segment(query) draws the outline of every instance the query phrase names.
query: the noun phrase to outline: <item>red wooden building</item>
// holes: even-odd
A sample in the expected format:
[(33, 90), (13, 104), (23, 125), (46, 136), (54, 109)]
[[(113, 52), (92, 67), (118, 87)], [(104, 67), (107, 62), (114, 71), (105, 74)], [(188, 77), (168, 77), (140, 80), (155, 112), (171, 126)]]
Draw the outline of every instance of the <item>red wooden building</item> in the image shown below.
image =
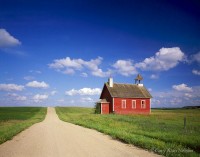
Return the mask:
[(101, 106), (100, 107), (100, 113), (103, 114), (115, 113), (118, 114), (150, 114), (151, 110), (151, 100), (152, 96), (151, 95), (145, 87), (139, 82), (143, 79), (141, 75), (138, 75), (135, 80), (136, 80), (136, 84), (127, 84), (113, 83), (113, 79), (109, 78), (108, 82), (104, 84), (102, 92), (100, 96), (100, 101), (96, 103)]

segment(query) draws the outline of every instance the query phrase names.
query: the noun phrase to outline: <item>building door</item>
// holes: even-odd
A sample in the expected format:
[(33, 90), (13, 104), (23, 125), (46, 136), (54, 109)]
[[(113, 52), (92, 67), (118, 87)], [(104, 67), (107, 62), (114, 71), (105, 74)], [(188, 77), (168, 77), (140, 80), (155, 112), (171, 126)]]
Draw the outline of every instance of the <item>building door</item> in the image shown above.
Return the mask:
[(109, 114), (109, 103), (102, 103), (101, 106), (101, 114)]

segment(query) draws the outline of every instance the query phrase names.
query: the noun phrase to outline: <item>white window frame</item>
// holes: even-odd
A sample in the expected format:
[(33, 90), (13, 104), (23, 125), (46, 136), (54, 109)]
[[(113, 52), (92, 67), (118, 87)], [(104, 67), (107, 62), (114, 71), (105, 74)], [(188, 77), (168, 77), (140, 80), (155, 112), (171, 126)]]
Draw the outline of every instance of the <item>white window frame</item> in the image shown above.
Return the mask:
[[(145, 109), (146, 107), (146, 100), (141, 100), (141, 109)], [(142, 103), (143, 102), (145, 103)]]
[(132, 100), (132, 109), (136, 109), (136, 100)]
[[(126, 100), (122, 100), (121, 103), (122, 109), (125, 109), (126, 107)], [(124, 105), (125, 105), (125, 106), (124, 107)]]

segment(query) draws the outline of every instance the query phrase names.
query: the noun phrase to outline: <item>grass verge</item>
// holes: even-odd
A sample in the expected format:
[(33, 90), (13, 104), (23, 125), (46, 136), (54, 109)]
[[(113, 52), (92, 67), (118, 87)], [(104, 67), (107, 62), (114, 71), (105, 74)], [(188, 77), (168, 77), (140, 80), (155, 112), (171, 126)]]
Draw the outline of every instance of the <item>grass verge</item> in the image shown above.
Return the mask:
[(47, 109), (48, 108), (36, 107), (0, 107), (0, 144), (1, 144), (6, 141), (12, 139), (13, 137), (14, 136), (22, 131), (27, 128), (36, 123), (43, 121), (46, 115)]
[[(93, 114), (95, 109), (88, 108), (56, 107), (56, 111), (60, 119), (62, 120), (89, 128), (95, 129), (101, 132), (109, 135), (116, 139), (120, 140), (126, 143), (132, 144), (137, 146), (162, 155), (172, 157), (186, 156), (190, 156), (195, 157), (200, 155), (200, 109), (187, 109), (165, 110), (152, 110), (152, 115), (113, 115), (115, 114), (105, 115)], [(184, 120), (185, 115), (186, 117), (186, 127), (184, 130)]]

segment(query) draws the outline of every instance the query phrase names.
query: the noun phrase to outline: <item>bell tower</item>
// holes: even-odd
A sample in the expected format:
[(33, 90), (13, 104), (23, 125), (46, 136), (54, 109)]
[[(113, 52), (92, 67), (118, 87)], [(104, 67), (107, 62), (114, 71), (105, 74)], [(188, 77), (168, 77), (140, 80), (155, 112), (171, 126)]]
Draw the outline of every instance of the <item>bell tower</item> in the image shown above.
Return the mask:
[(143, 84), (141, 84), (141, 82), (143, 79), (143, 78), (139, 73), (135, 79), (135, 84), (137, 84), (139, 86), (143, 86)]

